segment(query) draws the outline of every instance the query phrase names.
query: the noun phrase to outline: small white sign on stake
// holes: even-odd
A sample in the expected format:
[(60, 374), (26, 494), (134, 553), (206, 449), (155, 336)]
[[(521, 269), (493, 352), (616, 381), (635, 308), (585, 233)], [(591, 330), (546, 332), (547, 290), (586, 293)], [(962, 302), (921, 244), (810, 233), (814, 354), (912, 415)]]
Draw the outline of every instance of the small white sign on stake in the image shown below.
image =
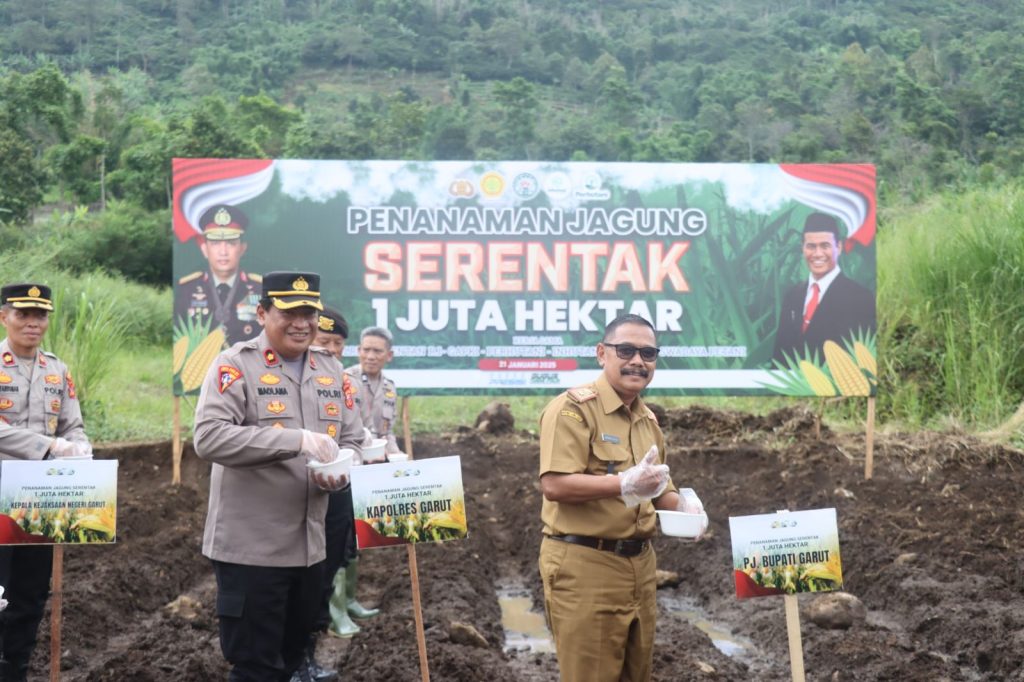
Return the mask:
[(793, 682), (805, 681), (798, 607), (796, 593), (835, 591), (841, 589), (843, 585), (836, 513), (834, 508), (825, 509), (734, 517), (729, 518), (734, 564), (733, 569), (737, 598), (746, 598), (784, 595)]

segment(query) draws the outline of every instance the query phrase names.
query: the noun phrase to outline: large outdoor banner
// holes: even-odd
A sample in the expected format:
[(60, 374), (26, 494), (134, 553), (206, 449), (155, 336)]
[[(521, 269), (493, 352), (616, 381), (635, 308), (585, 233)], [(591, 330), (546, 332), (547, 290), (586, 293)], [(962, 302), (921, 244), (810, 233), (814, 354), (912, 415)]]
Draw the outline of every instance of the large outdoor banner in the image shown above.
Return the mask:
[(346, 316), (354, 335), (370, 325), (389, 327), (397, 340), (389, 374), (405, 393), (553, 393), (592, 380), (598, 371), (594, 350), (606, 323), (625, 312), (640, 314), (655, 325), (661, 350), (651, 393), (830, 395), (873, 395), (876, 381), (875, 321), (875, 170), (865, 165), (682, 164), (250, 160), (175, 159), (174, 163), (175, 393), (195, 393), (218, 350), (260, 333), (257, 313), (261, 273), (273, 270), (310, 270), (320, 273), (323, 300)]

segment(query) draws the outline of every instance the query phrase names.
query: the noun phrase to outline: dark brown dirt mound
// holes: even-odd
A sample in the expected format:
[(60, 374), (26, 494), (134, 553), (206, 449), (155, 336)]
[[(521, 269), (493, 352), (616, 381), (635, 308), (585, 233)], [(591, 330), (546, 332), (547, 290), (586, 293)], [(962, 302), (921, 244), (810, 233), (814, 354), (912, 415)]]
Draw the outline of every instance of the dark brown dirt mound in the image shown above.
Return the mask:
[[(710, 535), (697, 544), (657, 537), (659, 567), (680, 573), (680, 586), (662, 590), (654, 680), (785, 680), (790, 676), (782, 600), (735, 600), (727, 517), (789, 509), (837, 508), (846, 590), (863, 600), (868, 620), (845, 631), (825, 631), (803, 620), (804, 656), (809, 680), (1024, 680), (1024, 513), (1019, 501), (1024, 485), (1024, 456), (1018, 451), (985, 444), (958, 433), (885, 434), (877, 438), (873, 480), (863, 480), (864, 436), (815, 432), (814, 414), (800, 408), (758, 416), (693, 407), (663, 415), (674, 481), (698, 489), (712, 519)], [(119, 537), (115, 546), (70, 548), (66, 552), (63, 665), (65, 680), (212, 680), (226, 677), (212, 607), (214, 588), (208, 562), (199, 554), (209, 468), (186, 452), (182, 487), (170, 486), (170, 446), (163, 444), (103, 452), (120, 460)], [(524, 431), (489, 436), (467, 427), (452, 434), (413, 438), (416, 458), (461, 455), (471, 536), (465, 541), (415, 548), (432, 680), (468, 682), (558, 680), (554, 655), (505, 651), (496, 585), (511, 579), (521, 581), (540, 606), (536, 561), (540, 535), (536, 437)], [(321, 641), (321, 659), (343, 668), (345, 680), (400, 682), (420, 680), (406, 548), (387, 548), (363, 552), (360, 598), (383, 609), (354, 639)], [(453, 643), (448, 635), (452, 621), (468, 622), (486, 638), (486, 648)], [(702, 618), (743, 647), (728, 657), (691, 621)], [(33, 671), (44, 680), (49, 649), (45, 622)]]

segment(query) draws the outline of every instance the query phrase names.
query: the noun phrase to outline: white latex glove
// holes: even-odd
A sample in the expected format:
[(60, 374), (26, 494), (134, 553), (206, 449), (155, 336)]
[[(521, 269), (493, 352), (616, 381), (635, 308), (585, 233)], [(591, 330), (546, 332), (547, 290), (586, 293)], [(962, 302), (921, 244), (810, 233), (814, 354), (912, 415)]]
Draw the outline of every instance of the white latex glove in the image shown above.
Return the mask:
[(49, 448), (49, 452), (56, 458), (61, 458), (75, 456), (79, 455), (79, 447), (78, 443), (64, 439), (60, 437), (56, 437)]
[(652, 445), (640, 463), (620, 473), (620, 489), (626, 508), (637, 507), (642, 501), (653, 499), (662, 493), (669, 483), (669, 466), (664, 464), (657, 464), (658, 447)]
[(363, 429), (364, 437), (362, 444), (363, 447), (367, 447), (371, 446), (374, 439), (372, 432), (368, 428), (364, 427)]
[(0, 612), (6, 609), (8, 605), (8, 601), (1, 598), (4, 593), (5, 589), (3, 586), (0, 586)]
[(677, 511), (692, 514), (699, 514), (705, 511), (704, 507), (700, 499), (692, 488), (683, 488), (678, 491), (679, 497), (679, 501), (677, 505)]
[(315, 484), (323, 490), (333, 492), (344, 488), (349, 482), (349, 477), (346, 475), (337, 476), (337, 477), (311, 471), (310, 474)]
[(93, 457), (93, 452), (91, 444), (92, 443), (80, 441), (74, 441), (75, 451), (75, 457)]
[(699, 540), (707, 530), (708, 526), (708, 519), (702, 502), (695, 492), (692, 488), (683, 488), (678, 491), (679, 496), (679, 500), (677, 504), (677, 511), (692, 514), (704, 514), (703, 523), (699, 533), (694, 540)]
[(327, 463), (336, 459), (338, 452), (338, 446), (334, 439), (326, 434), (322, 433), (317, 433), (303, 429), (302, 432), (302, 439), (299, 452), (309, 460), (313, 460)]

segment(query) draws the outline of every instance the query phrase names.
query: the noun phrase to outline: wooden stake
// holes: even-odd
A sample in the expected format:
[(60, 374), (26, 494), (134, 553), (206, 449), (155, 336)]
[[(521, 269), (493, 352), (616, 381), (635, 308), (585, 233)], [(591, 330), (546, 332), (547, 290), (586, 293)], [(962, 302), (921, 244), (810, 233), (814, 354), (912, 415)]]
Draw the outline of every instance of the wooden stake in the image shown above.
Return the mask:
[(826, 403), (826, 400), (823, 396), (820, 400), (819, 408), (816, 415), (815, 424), (815, 439), (820, 441), (821, 435), (821, 423)]
[[(414, 616), (422, 682), (429, 682), (430, 679), (421, 602), (419, 580), (415, 544), (406, 544), (410, 574)], [(410, 461), (414, 459), (410, 423), (409, 396), (404, 396), (402, 402), (402, 413), (403, 435), (406, 455), (408, 454)]]
[(874, 435), (875, 409), (875, 397), (869, 395), (867, 405), (866, 445), (865, 472), (865, 480), (871, 480), (873, 472), (873, 457)]
[(182, 450), (181, 427), (181, 411), (180, 407), (181, 397), (176, 395), (173, 397), (173, 423), (172, 460), (172, 483), (176, 485), (181, 483), (181, 466)]
[(62, 604), (63, 558), (63, 545), (57, 543), (53, 546), (52, 569), (51, 603), (50, 626), (51, 624), (50, 641), (50, 682), (59, 682), (60, 678), (61, 654)]
[(792, 677), (793, 682), (805, 682), (805, 674), (803, 658), (798, 603), (796, 595), (786, 594), (784, 600)]

